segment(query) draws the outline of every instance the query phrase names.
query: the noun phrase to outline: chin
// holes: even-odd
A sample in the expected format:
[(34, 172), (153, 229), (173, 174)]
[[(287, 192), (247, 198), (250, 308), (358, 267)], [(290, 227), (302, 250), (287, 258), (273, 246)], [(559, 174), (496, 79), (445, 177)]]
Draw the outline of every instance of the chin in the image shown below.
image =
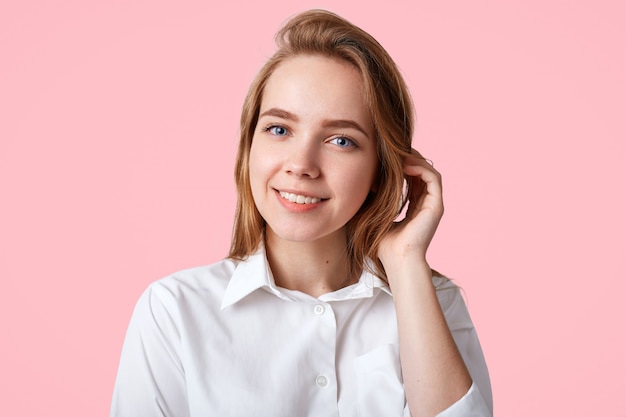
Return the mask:
[(273, 232), (273, 238), (278, 240), (296, 243), (307, 243), (316, 241), (320, 239), (321, 237), (317, 235), (311, 233), (301, 232), (292, 232), (286, 233), (279, 233)]
[(334, 237), (338, 237), (341, 235), (339, 230), (331, 231), (322, 231), (318, 228), (304, 227), (288, 227), (284, 226), (276, 228), (272, 228), (268, 226), (268, 235), (271, 234), (273, 239), (289, 242), (298, 243), (312, 243), (318, 241), (323, 241)]

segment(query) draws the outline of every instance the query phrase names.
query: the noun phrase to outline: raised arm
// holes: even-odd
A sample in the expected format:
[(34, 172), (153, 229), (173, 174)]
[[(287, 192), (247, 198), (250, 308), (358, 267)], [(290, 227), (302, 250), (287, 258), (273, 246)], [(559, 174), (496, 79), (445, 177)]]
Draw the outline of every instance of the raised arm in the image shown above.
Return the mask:
[[(381, 244), (379, 255), (385, 269), (395, 304), (398, 323), (401, 363), (408, 406), (413, 417), (435, 416), (454, 405), (467, 395), (473, 382), (467, 367), (452, 335), (441, 307), (432, 278), (432, 271), (426, 259), (426, 252), (443, 214), (441, 175), (416, 150), (414, 156), (405, 161), (405, 174), (411, 179), (409, 205), (405, 219), (398, 223)], [(482, 416), (492, 414), (488, 407), (479, 406), (469, 410), (464, 407), (459, 415), (467, 416), (471, 415)], [(482, 398), (478, 393), (477, 400)]]

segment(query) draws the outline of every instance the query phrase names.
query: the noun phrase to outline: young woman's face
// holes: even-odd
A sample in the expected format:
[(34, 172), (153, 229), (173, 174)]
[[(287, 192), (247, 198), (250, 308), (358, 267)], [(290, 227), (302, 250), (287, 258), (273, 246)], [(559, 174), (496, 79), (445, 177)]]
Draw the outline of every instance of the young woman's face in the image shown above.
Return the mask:
[(359, 209), (372, 188), (378, 169), (378, 161), (373, 123), (363, 95), (362, 81), (357, 70), (349, 64), (319, 56), (298, 56), (281, 63), (269, 78), (262, 97), (260, 114), (253, 138), (250, 153), (250, 182), (255, 204), (267, 224), (267, 233), (284, 240), (302, 242), (336, 238), (345, 239), (345, 225)]

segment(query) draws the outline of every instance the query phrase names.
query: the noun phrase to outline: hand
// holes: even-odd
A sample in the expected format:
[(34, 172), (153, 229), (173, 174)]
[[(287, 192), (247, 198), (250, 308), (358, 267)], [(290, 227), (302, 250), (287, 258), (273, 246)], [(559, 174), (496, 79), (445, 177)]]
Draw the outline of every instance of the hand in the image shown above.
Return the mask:
[(441, 175), (434, 168), (431, 163), (427, 160), (416, 150), (412, 148), (412, 156), (405, 159), (404, 172), (407, 176), (409, 205), (404, 219), (396, 223), (389, 233), (383, 238), (378, 253), (380, 259), (388, 274), (391, 267), (405, 260), (417, 260), (425, 262), (427, 249), (433, 237), (444, 211), (442, 195)]

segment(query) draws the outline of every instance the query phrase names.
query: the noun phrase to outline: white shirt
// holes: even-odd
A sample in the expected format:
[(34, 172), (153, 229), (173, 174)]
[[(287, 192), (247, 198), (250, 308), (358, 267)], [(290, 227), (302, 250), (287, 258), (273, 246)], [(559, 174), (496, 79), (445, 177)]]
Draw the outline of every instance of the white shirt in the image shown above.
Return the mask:
[[(302, 416), (381, 417), (410, 415), (404, 393), (399, 359), (397, 326), (394, 306), (388, 286), (375, 276), (364, 271), (358, 283), (316, 298), (300, 292), (277, 287), (262, 249), (244, 261), (223, 260), (212, 265), (183, 271), (151, 284), (138, 301), (129, 326), (122, 352), (110, 413), (111, 417), (175, 416), (179, 417), (238, 416), (298, 417)], [(465, 396), (439, 415), (443, 417), (492, 416), (492, 402), (490, 381), (479, 341), (458, 288), (446, 278), (434, 277), (438, 297), (451, 331), (473, 379), (473, 384)]]

